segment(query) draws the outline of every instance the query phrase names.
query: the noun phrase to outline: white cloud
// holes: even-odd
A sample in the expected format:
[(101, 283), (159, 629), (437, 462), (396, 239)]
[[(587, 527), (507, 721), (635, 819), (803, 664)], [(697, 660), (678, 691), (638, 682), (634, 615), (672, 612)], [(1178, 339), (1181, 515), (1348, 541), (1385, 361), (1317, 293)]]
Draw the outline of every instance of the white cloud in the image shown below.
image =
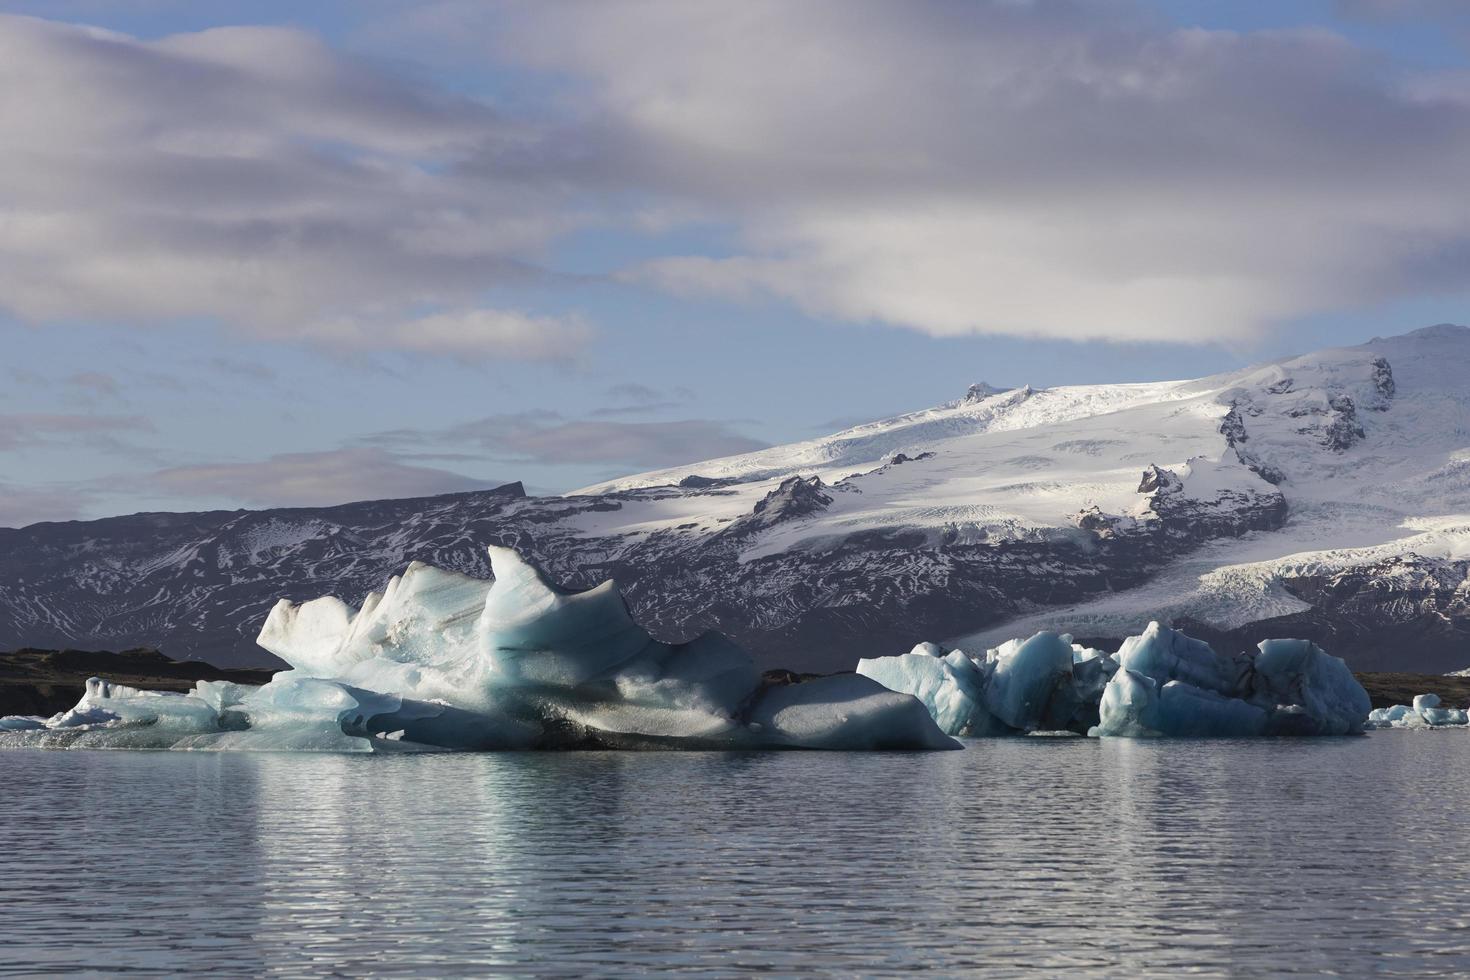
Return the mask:
[(592, 327), (579, 316), (556, 317), (532, 315), (516, 311), (488, 309), (469, 309), (438, 313), (388, 324), (373, 324), (346, 318), (322, 325), (315, 339), (337, 346), (358, 350), (388, 349), (449, 356), (464, 360), (482, 360), (496, 357), (540, 361), (563, 361), (573, 358), (593, 336)]
[[(395, 5), (400, 19), (376, 31), (399, 53), (413, 30), (435, 32), (424, 58), (466, 46), (521, 91), (516, 117), (334, 50), (300, 30), (237, 26), (150, 40), (25, 18), (0, 17), (0, 308), (31, 320), (220, 318), (255, 334), (354, 349), (415, 351), (461, 357), (554, 358), (587, 344), (586, 322), (486, 307), (487, 289), (535, 278), (558, 242), (592, 222), (605, 234), (671, 234), (681, 251), (618, 272), (624, 280), (737, 299), (774, 296), (828, 318), (889, 324), (941, 335), (975, 333), (1190, 342), (1247, 337), (1283, 318), (1437, 293), (1463, 295), (1470, 276), (1470, 99), (1454, 74), (1418, 78), (1329, 30), (1234, 32), (1176, 29), (1131, 0), (913, 0), (632, 0), (619, 4), (449, 2)], [(1349, 14), (1426, 16), (1453, 7), (1443, 0), (1340, 0)], [(691, 246), (706, 227), (734, 229), (734, 249)]]
[[(885, 2), (881, 0), (750, 0), (738, 4), (647, 1), (613, 5), (517, 4), (497, 34), (504, 55), (584, 82), (588, 124), (606, 139), (606, 159), (630, 179), (738, 227), (743, 247), (732, 257), (692, 253), (653, 261), (624, 275), (681, 291), (740, 297), (773, 294), (830, 317), (895, 324), (941, 335), (980, 332), (1079, 338), (1199, 341), (1248, 335), (1281, 318), (1439, 291), (1462, 292), (1470, 278), (1470, 201), (1461, 190), (1470, 161), (1470, 106), (1396, 72), (1385, 60), (1326, 30), (1241, 33), (1175, 29), (1122, 2)], [(477, 7), (451, 3), (463, 31)]]
[[(150, 40), (30, 18), (0, 16), (0, 261), (0, 309), (35, 322), (87, 318), (141, 322), (210, 317), (258, 335), (330, 345), (540, 358), (552, 333), (563, 351), (586, 338), (579, 326), (480, 308), (487, 288), (532, 277), (539, 252), (569, 225), (562, 188), (537, 176), (535, 128), (506, 120), (482, 104), (459, 98), (333, 51), (309, 34), (286, 28), (229, 27)], [(439, 317), (415, 318), (425, 309), (451, 310)]]

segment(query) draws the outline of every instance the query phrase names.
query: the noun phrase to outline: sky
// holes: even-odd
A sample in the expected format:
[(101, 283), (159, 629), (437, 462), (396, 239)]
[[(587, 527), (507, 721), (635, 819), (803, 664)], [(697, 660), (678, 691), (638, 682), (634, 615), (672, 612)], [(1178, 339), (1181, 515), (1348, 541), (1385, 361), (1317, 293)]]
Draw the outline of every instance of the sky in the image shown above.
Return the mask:
[(531, 492), (559, 493), (619, 475), (794, 441), (956, 398), (973, 382), (1043, 386), (1191, 377), (1470, 316), (1470, 5), (1460, 0), (540, 0), (324, 0), (312, 4), (224, 0), (0, 0), (0, 527), (155, 510), (315, 505), (466, 490), (521, 479)]

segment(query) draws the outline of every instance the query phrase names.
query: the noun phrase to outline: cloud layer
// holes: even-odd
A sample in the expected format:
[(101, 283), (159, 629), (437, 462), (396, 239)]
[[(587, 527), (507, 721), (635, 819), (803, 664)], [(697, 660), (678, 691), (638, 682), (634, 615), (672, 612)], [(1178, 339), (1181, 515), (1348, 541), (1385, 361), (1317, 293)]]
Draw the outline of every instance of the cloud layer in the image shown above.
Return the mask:
[[(624, 4), (448, 2), (395, 5), (394, 39), (428, 33), (427, 59), (457, 45), (537, 96), (510, 113), (332, 48), (298, 29), (235, 26), (150, 40), (36, 19), (0, 16), (0, 216), (0, 306), (28, 320), (217, 318), (252, 332), (352, 350), (403, 350), (462, 358), (567, 359), (593, 337), (588, 321), (487, 305), (487, 289), (543, 279), (555, 246), (585, 227), (630, 236), (691, 223), (731, 229), (735, 248), (681, 248), (608, 274), (666, 291), (739, 299), (773, 295), (827, 318), (890, 324), (935, 334), (1002, 333), (1051, 337), (1194, 341), (1244, 337), (1282, 318), (1440, 291), (1463, 293), (1470, 270), (1470, 201), (1461, 190), (1470, 155), (1470, 89), (1460, 77), (1415, 77), (1328, 30), (1237, 32), (1175, 29), (1128, 0), (918, 0), (900, 5), (882, 0), (634, 0)], [(1344, 16), (1448, 16), (1454, 5), (1433, 0), (1339, 0)]]
[(404, 447), (420, 447), (431, 444), (473, 449), (500, 462), (563, 465), (605, 464), (641, 468), (654, 468), (743, 453), (767, 447), (768, 443), (745, 436), (723, 421), (703, 419), (660, 421), (615, 421), (600, 419), (568, 419), (553, 411), (537, 410), (490, 416), (434, 431), (400, 430), (374, 435), (369, 441)]
[(539, 179), (524, 152), (537, 143), (534, 128), (502, 119), (488, 108), (335, 52), (309, 34), (285, 28), (228, 27), (146, 41), (114, 33), (24, 17), (0, 16), (0, 121), (7, 149), (0, 157), (0, 309), (34, 322), (83, 319), (142, 322), (207, 317), (259, 334), (353, 350), (400, 349), (460, 357), (563, 358), (587, 340), (584, 323), (482, 307), (486, 289), (535, 276), (535, 257), (568, 223), (561, 189)]
[(224, 499), (256, 506), (322, 506), (356, 500), (414, 497), (481, 489), (499, 484), (470, 478), (446, 470), (418, 465), (399, 455), (379, 448), (360, 447), (326, 451), (280, 454), (261, 461), (184, 466), (163, 470), (148, 478), (149, 486), (185, 497)]
[[(985, 332), (1076, 338), (1200, 341), (1247, 336), (1278, 319), (1440, 290), (1462, 292), (1470, 278), (1470, 201), (1460, 190), (1470, 157), (1470, 103), (1432, 79), (1414, 78), (1326, 29), (1243, 33), (1177, 29), (1149, 18), (1134, 3), (1067, 0), (1049, 3), (846, 0), (751, 0), (737, 4), (646, 0), (620, 5), (515, 5), (501, 52), (539, 68), (585, 81), (589, 123), (627, 177), (737, 228), (743, 248), (733, 255), (682, 254), (650, 262), (626, 275), (671, 290), (731, 297), (775, 294), (829, 318), (894, 324), (942, 335)], [(441, 24), (465, 17), (461, 37), (482, 7), (454, 3), (440, 8)]]
[(134, 415), (123, 416), (62, 413), (0, 413), (0, 451), (45, 447), (63, 444), (79, 445), (95, 451), (134, 451), (119, 439), (125, 435), (151, 432), (154, 425), (145, 417)]

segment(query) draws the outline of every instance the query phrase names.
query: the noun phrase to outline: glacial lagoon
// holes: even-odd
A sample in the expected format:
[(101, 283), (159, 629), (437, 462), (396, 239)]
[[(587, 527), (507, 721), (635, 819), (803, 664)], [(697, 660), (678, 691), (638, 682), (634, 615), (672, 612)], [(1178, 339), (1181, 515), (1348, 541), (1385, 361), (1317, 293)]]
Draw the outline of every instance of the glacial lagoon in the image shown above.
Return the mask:
[(1407, 976), (1462, 975), (1470, 966), (1470, 834), (1462, 789), (1470, 778), (1470, 733), (1459, 729), (1311, 739), (1142, 740), (1054, 737), (966, 740), (966, 751), (925, 753), (696, 752), (546, 752), (365, 756), (326, 754), (0, 751), (0, 821), (6, 873), (0, 877), (0, 974), (71, 968), (101, 973), (482, 974), (613, 976), (680, 971), (856, 974), (1019, 975), (1031, 969), (1074, 976), (1325, 973)]

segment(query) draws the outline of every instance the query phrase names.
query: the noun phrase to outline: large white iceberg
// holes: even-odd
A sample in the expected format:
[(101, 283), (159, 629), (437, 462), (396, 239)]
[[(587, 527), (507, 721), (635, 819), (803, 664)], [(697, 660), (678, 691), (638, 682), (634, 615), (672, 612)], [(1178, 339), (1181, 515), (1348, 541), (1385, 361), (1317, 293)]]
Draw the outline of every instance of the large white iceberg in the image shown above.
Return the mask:
[(77, 707), (48, 719), (15, 717), (0, 722), (0, 743), (56, 747), (374, 751), (593, 747), (684, 748), (948, 749), (960, 746), (941, 732), (921, 702), (862, 676), (837, 676), (791, 685), (765, 685), (747, 652), (712, 632), (684, 644), (661, 643), (637, 625), (612, 581), (578, 594), (555, 588), (511, 549), (491, 547), (493, 583), (415, 562), (356, 610), (333, 596), (299, 604), (281, 600), (260, 630), (259, 643), (291, 666), (262, 687), (203, 681), (186, 694), (140, 691), (93, 678)]
[(1462, 727), (1470, 724), (1470, 712), (1465, 709), (1443, 708), (1440, 697), (1431, 693), (1415, 696), (1412, 705), (1397, 705), (1373, 710), (1368, 717), (1368, 728), (1413, 728)]
[(1263, 640), (1255, 654), (1223, 656), (1201, 641), (1155, 622), (1111, 656), (1074, 645), (1067, 636), (1042, 631), (1026, 641), (1012, 640), (978, 658), (922, 643), (907, 655), (861, 660), (857, 671), (897, 691), (913, 694), (930, 710), (941, 729), (950, 734), (975, 736), (1066, 730), (1097, 736), (1237, 737), (1269, 734), (1332, 735), (1360, 733), (1372, 708), (1367, 694), (1345, 663), (1305, 640)]

